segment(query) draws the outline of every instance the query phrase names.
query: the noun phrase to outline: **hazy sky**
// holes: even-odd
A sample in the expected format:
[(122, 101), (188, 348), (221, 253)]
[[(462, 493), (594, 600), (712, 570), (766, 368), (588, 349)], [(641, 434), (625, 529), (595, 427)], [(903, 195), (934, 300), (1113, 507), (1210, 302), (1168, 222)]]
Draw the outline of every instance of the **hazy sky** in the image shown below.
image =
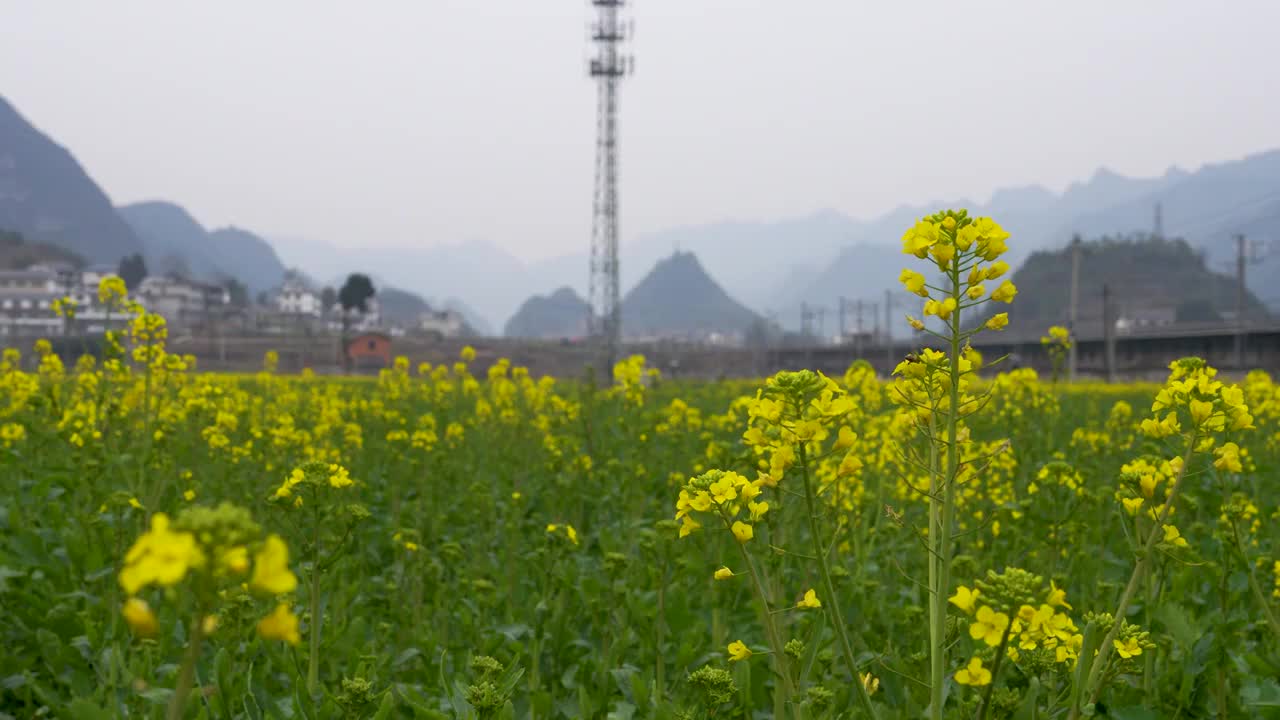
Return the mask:
[[(208, 226), (234, 224), (267, 234), (307, 237), (346, 246), (437, 244), (484, 238), (525, 259), (583, 250), (589, 241), (595, 92), (586, 76), (588, 0), (219, 0), (213, 3), (160, 0), (0, 0), (0, 91), (34, 123), (72, 151), (117, 203), (156, 198), (179, 202)], [(1036, 182), (1057, 190), (1105, 165), (1124, 174), (1158, 174), (1174, 163), (1190, 168), (1280, 146), (1280, 99), (1274, 41), (1280, 1), (1095, 0), (1068, 2), (851, 2), (847, 0), (634, 0), (636, 74), (625, 83), (621, 102), (623, 241), (645, 231), (724, 219), (771, 219), (831, 207), (856, 216), (871, 216), (898, 204), (964, 196), (984, 200), (995, 187)]]

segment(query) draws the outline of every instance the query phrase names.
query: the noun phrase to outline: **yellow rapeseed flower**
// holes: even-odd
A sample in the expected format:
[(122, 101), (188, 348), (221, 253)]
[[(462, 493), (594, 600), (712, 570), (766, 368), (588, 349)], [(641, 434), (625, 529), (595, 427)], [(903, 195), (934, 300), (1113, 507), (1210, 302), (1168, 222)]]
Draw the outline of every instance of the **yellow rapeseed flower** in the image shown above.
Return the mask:
[(679, 529), (678, 537), (683, 538), (691, 534), (701, 528), (701, 524), (696, 521), (691, 515), (685, 515), (680, 518), (682, 523)]
[(918, 272), (908, 269), (903, 269), (898, 279), (908, 291), (923, 297), (927, 297), (929, 291), (925, 288), (926, 280), (924, 275)]
[(802, 599), (797, 603), (797, 607), (800, 608), (816, 609), (821, 607), (821, 602), (817, 597), (814, 589), (808, 589), (805, 593)]
[(156, 634), (158, 627), (157, 619), (146, 601), (132, 596), (124, 604), (122, 608), (122, 614), (134, 633), (140, 637), (152, 637)]
[(271, 535), (266, 538), (262, 548), (255, 554), (253, 574), (249, 584), (255, 589), (274, 594), (281, 594), (293, 591), (297, 585), (297, 579), (288, 566), (288, 547), (278, 535)]
[(1132, 637), (1124, 641), (1117, 639), (1113, 641), (1114, 647), (1121, 658), (1128, 659), (1141, 655), (1143, 650), (1137, 639)]
[(335, 464), (331, 464), (328, 469), (329, 473), (328, 481), (331, 487), (336, 488), (342, 488), (350, 486), (354, 484), (346, 468)]
[(713, 578), (716, 580), (725, 580), (734, 577), (734, 572), (727, 567), (721, 567), (715, 571)]
[(1163, 524), (1163, 541), (1176, 547), (1182, 548), (1186, 548), (1189, 544), (1185, 538), (1181, 536), (1177, 527), (1170, 524)]
[(754, 535), (753, 527), (741, 521), (735, 521), (732, 526), (732, 532), (736, 539), (741, 543), (745, 543), (752, 539)]
[(969, 662), (967, 666), (956, 672), (955, 679), (958, 684), (970, 686), (984, 686), (990, 684), (992, 680), (991, 671), (983, 667), (982, 662), (979, 657), (973, 657)]
[(1004, 633), (1009, 625), (1009, 618), (1005, 613), (995, 612), (988, 606), (983, 606), (978, 609), (975, 620), (970, 626), (970, 635), (975, 640), (981, 640), (994, 647), (1000, 644)]
[(138, 538), (125, 556), (124, 565), (119, 575), (119, 582), (127, 594), (134, 595), (142, 588), (153, 583), (165, 586), (171, 586), (181, 581), (189, 569), (203, 566), (205, 559), (192, 534), (185, 532), (175, 532), (169, 529), (169, 517), (163, 513), (158, 513), (153, 516), (150, 530)]
[(247, 549), (243, 546), (237, 546), (224, 551), (219, 563), (221, 567), (235, 574), (242, 574), (248, 570), (249, 564)]
[(1050, 592), (1047, 601), (1048, 605), (1056, 607), (1063, 607), (1069, 610), (1074, 608), (1066, 602), (1066, 595), (1065, 590), (1057, 587), (1055, 582), (1051, 579), (1050, 584)]
[(745, 660), (751, 657), (752, 651), (742, 641), (738, 640), (729, 644), (727, 648), (730, 661), (738, 661)]
[(1011, 281), (1005, 280), (996, 290), (991, 293), (991, 300), (998, 302), (1011, 303), (1017, 293), (1017, 288)]
[(975, 604), (980, 594), (980, 590), (976, 589), (970, 589), (965, 586), (958, 586), (955, 594), (948, 599), (950, 603), (954, 605), (967, 614), (972, 615), (974, 611)]
[(298, 628), (298, 619), (287, 604), (278, 604), (274, 611), (258, 622), (257, 627), (259, 635), (265, 639), (281, 640), (295, 646), (299, 645), (301, 640)]
[(939, 242), (941, 235), (939, 226), (922, 218), (911, 228), (907, 230), (902, 239), (904, 254), (914, 255), (919, 258), (924, 259), (929, 249)]

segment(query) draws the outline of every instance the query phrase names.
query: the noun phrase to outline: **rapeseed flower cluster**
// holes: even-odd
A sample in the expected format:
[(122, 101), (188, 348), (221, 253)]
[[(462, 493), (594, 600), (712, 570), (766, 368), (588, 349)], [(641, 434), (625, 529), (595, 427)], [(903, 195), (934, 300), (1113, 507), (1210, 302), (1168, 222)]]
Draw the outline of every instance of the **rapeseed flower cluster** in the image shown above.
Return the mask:
[(1253, 417), (1249, 412), (1243, 389), (1236, 385), (1228, 385), (1216, 379), (1217, 370), (1198, 358), (1186, 358), (1171, 363), (1169, 379), (1158, 392), (1151, 408), (1152, 416), (1142, 421), (1141, 428), (1147, 436), (1159, 439), (1182, 433), (1194, 433), (1198, 439), (1209, 442), (1197, 445), (1196, 450), (1202, 452), (1213, 449), (1212, 437), (1227, 431), (1249, 430), (1254, 428)]
[[(121, 610), (126, 620), (140, 636), (151, 636), (159, 629), (156, 617), (139, 593), (150, 587), (173, 588), (184, 583), (202, 617), (201, 626), (209, 633), (218, 627), (213, 615), (206, 615), (222, 589), (242, 583), (249, 589), (271, 597), (291, 593), (297, 587), (297, 578), (290, 569), (287, 544), (276, 534), (264, 534), (246, 510), (225, 503), (215, 508), (195, 506), (182, 510), (173, 522), (166, 513), (153, 514), (149, 529), (136, 539), (125, 555), (117, 580), (128, 597)], [(281, 639), (297, 645), (296, 617), (292, 633), (281, 629), (281, 622), (292, 615), (287, 604), (282, 604), (258, 626), (264, 638)]]
[(690, 479), (680, 491), (676, 506), (676, 520), (681, 522), (679, 536), (683, 538), (702, 528), (702, 523), (694, 516), (700, 514), (712, 515), (720, 521), (740, 543), (746, 543), (755, 536), (753, 523), (763, 518), (770, 508), (767, 501), (756, 501), (762, 491), (764, 480), (750, 481), (745, 477), (733, 471), (710, 470)]
[(643, 405), (647, 385), (657, 380), (660, 374), (656, 368), (646, 368), (646, 361), (643, 355), (632, 355), (615, 363), (612, 369), (612, 376), (614, 384), (613, 392), (622, 397), (631, 405)]
[(1151, 409), (1152, 416), (1141, 421), (1140, 430), (1150, 438), (1161, 439), (1179, 435), (1187, 442), (1187, 453), (1167, 460), (1152, 457), (1136, 459), (1121, 469), (1121, 485), (1117, 497), (1131, 516), (1142, 515), (1160, 525), (1163, 536), (1161, 542), (1172, 547), (1188, 547), (1188, 542), (1169, 520), (1177, 509), (1172, 503), (1193, 453), (1212, 453), (1214, 467), (1231, 474), (1244, 471), (1242, 459), (1248, 455), (1234, 442), (1217, 443), (1225, 433), (1254, 429), (1254, 419), (1245, 400), (1244, 390), (1216, 379), (1217, 371), (1199, 358), (1185, 358), (1171, 363), (1169, 378), (1157, 393)]
[(346, 468), (338, 464), (315, 461), (294, 468), (273, 494), (272, 500), (285, 500), (291, 497), (293, 506), (302, 507), (304, 498), (298, 493), (298, 486), (310, 487), (314, 490), (343, 490), (353, 486), (354, 482)]
[[(987, 283), (1001, 278), (1009, 271), (1008, 263), (997, 259), (1008, 250), (1006, 242), (1011, 235), (993, 220), (985, 217), (970, 218), (965, 210), (956, 211), (948, 210), (920, 219), (902, 238), (904, 253), (922, 259), (931, 259), (939, 271), (952, 277), (951, 287), (931, 284), (924, 274), (905, 268), (898, 279), (908, 291), (925, 299), (922, 314), (948, 322), (953, 313), (991, 301), (1010, 304), (1017, 293), (1017, 287), (1007, 279), (991, 290)], [(986, 329), (1001, 330), (1008, 324), (1007, 312), (991, 315), (985, 323)], [(925, 330), (925, 323), (909, 315), (908, 322), (916, 330)]]
[(1065, 591), (1052, 582), (1046, 588), (1041, 577), (1017, 568), (1009, 568), (1000, 573), (989, 571), (984, 579), (976, 581), (973, 587), (960, 585), (947, 601), (969, 617), (968, 636), (979, 643), (979, 652), (953, 674), (956, 682), (962, 685), (983, 686), (993, 683), (1005, 659), (1028, 669), (1056, 664), (1062, 666), (1064, 672), (1074, 668), (1085, 638), (1068, 612), (1073, 608), (1067, 601)]
[(1045, 347), (1049, 355), (1053, 370), (1052, 375), (1055, 383), (1060, 379), (1071, 349), (1074, 343), (1069, 330), (1062, 326), (1051, 326), (1046, 335), (1040, 338), (1041, 345)]

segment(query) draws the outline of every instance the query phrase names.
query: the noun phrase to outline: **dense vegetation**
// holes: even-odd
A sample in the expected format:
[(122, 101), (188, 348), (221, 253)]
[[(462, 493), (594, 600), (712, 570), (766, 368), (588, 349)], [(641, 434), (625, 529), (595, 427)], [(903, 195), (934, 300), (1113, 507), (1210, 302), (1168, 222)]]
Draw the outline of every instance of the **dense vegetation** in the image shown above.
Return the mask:
[(273, 354), (252, 377), (200, 374), (191, 359), (167, 353), (164, 320), (126, 301), (119, 279), (103, 281), (102, 298), (132, 316), (129, 332), (70, 368), (41, 341), (26, 360), (10, 349), (0, 365), (0, 665), (0, 712), (12, 717), (389, 718), (837, 718), (1175, 718), (1280, 717), (1280, 566), (1274, 522), (1280, 502), (1269, 482), (1280, 456), (1280, 388), (1263, 372), (1233, 385), (1195, 358), (1175, 362), (1165, 385), (1057, 385), (1024, 370), (1002, 373), (966, 346), (961, 315), (984, 303), (1011, 303), (1018, 293), (1000, 257), (1007, 234), (992, 221), (950, 212), (924, 218), (903, 238), (905, 251), (940, 268), (946, 281), (936, 287), (908, 267), (900, 279), (946, 327), (946, 348), (906, 357), (889, 383), (858, 362), (838, 379), (807, 371), (781, 373), (761, 383), (664, 382), (636, 356), (618, 364), (607, 387), (537, 378), (503, 360), (475, 376), (469, 347), (452, 367), (397, 363), (374, 380), (279, 376)]
[[(1078, 331), (1102, 337), (1103, 286), (1107, 284), (1111, 295), (1113, 317), (1146, 317), (1153, 311), (1165, 313), (1164, 322), (1221, 322), (1235, 313), (1238, 284), (1234, 278), (1207, 266), (1203, 257), (1184, 240), (1137, 236), (1083, 241), (1080, 252), (1079, 295), (1080, 299)], [(1032, 253), (1012, 278), (1022, 290), (1017, 313), (1011, 316), (1010, 333), (1026, 336), (1036, 334), (1051, 325), (1067, 322), (1070, 300), (1071, 248)], [(1246, 313), (1255, 319), (1267, 316), (1266, 308), (1251, 293), (1246, 295)]]

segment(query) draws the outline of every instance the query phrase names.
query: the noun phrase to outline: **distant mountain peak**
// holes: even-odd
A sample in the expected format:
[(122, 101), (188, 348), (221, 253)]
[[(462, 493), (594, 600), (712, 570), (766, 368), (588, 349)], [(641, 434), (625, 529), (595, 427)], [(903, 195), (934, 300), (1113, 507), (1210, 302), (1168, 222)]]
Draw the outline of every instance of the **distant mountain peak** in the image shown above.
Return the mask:
[(587, 333), (587, 323), (590, 313), (590, 306), (571, 287), (560, 287), (549, 295), (535, 295), (527, 299), (505, 325), (503, 334), (508, 337), (539, 338), (543, 339), (580, 337)]
[(182, 206), (166, 200), (151, 200), (119, 207), (117, 211), (143, 240), (149, 269), (161, 272), (168, 267), (180, 267), (198, 279), (217, 282), (229, 277), (242, 281), (254, 294), (278, 286), (284, 275), (284, 268), (272, 247), (261, 238), (249, 231), (233, 226), (208, 231)]
[(108, 197), (69, 151), (35, 127), (9, 102), (0, 96), (0, 191), (0, 228), (22, 233), (28, 242), (50, 244), (72, 252), (92, 263), (116, 264), (123, 256), (139, 252), (143, 249), (141, 240), (115, 212)]
[(1057, 201), (1058, 196), (1043, 186), (1038, 184), (1028, 185), (997, 189), (992, 195), (987, 205), (1005, 208), (1024, 210), (1031, 210), (1046, 207)]
[(732, 298), (710, 275), (702, 265), (695, 253), (688, 251), (677, 251), (657, 262), (650, 272), (627, 295), (622, 302), (623, 332), (630, 336), (669, 336), (696, 337), (714, 334), (731, 335), (743, 333), (760, 317)]

